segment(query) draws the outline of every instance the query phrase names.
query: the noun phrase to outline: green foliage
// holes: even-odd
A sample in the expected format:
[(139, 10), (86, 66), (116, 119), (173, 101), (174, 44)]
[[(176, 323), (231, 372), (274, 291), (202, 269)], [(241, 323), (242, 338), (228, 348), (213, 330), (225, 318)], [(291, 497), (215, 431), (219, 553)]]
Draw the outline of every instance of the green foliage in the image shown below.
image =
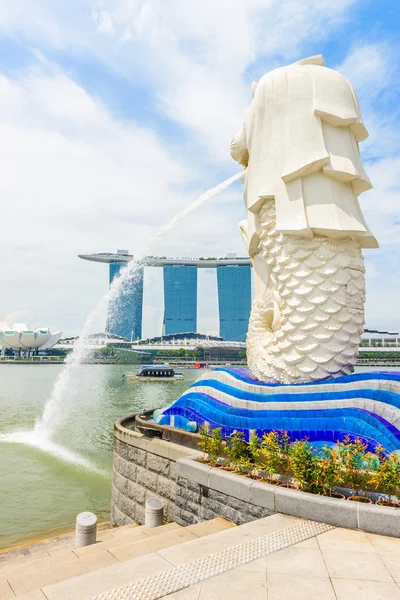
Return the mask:
[(261, 441), (257, 434), (253, 432), (250, 439), (248, 446), (249, 453), (252, 463), (256, 467), (260, 467), (262, 464), (262, 448)]
[(235, 472), (240, 472), (244, 469), (243, 462), (244, 460), (247, 464), (251, 456), (250, 451), (248, 445), (244, 440), (244, 436), (243, 432), (234, 431), (227, 442), (227, 445), (224, 450), (225, 454), (227, 458), (227, 464), (234, 469)]
[(316, 452), (307, 440), (291, 441), (286, 431), (272, 431), (263, 435), (261, 440), (254, 432), (248, 443), (244, 440), (244, 433), (236, 430), (224, 443), (220, 428), (211, 430), (207, 422), (200, 429), (200, 445), (211, 465), (216, 465), (220, 457), (224, 455), (229, 466), (237, 473), (263, 471), (270, 477), (279, 473), (287, 482), (291, 475), (298, 481), (301, 488), (305, 491), (330, 495), (335, 486), (344, 484), (352, 488), (357, 496), (366, 491), (371, 483), (391, 497), (400, 494), (400, 457), (397, 453), (384, 457), (384, 449), (378, 447), (375, 454), (367, 451), (367, 446), (359, 439), (352, 440), (351, 436), (346, 436), (342, 442), (338, 442), (335, 446), (324, 446), (321, 452)]
[(94, 355), (97, 358), (110, 359), (114, 359), (116, 355), (115, 348), (112, 346), (107, 346), (95, 350)]
[(198, 358), (203, 359), (204, 355), (204, 349), (200, 348), (194, 350), (192, 349), (178, 348), (180, 349), (168, 349), (160, 350), (156, 353), (158, 358), (183, 358), (181, 359)]
[(371, 471), (373, 468), (376, 457), (374, 454), (366, 451), (367, 446), (358, 438), (352, 441), (350, 436), (346, 436), (343, 442), (339, 442), (338, 446), (343, 469), (343, 479), (344, 483), (350, 486), (355, 491), (355, 495), (359, 496), (361, 491), (366, 489), (371, 482)]
[(209, 456), (210, 445), (211, 435), (211, 431), (209, 425), (207, 422), (203, 424), (199, 430), (200, 439), (199, 444), (204, 454), (208, 455)]
[(268, 475), (270, 478), (274, 474), (280, 473), (282, 464), (279, 441), (279, 435), (277, 431), (272, 431), (263, 435), (261, 443), (261, 448), (260, 463), (261, 467)]
[(341, 458), (338, 446), (329, 447), (325, 445), (320, 456), (319, 473), (319, 480), (318, 485), (323, 490), (325, 495), (331, 496), (332, 492), (334, 486), (342, 484), (344, 482)]
[(286, 431), (278, 431), (278, 442), (280, 457), (279, 473), (283, 475), (286, 480), (288, 480), (291, 468), (290, 453), (290, 447), (291, 443), (290, 441), (290, 437)]
[(388, 495), (390, 500), (392, 500), (392, 496), (400, 497), (400, 456), (397, 454), (392, 454), (386, 457), (381, 457), (379, 466), (375, 472), (371, 480), (374, 485)]
[(314, 452), (310, 442), (303, 440), (296, 440), (290, 447), (289, 451), (291, 472), (298, 482), (302, 490), (315, 493), (321, 491), (320, 474), (320, 466), (321, 458)]
[[(361, 359), (365, 359), (386, 360), (400, 360), (400, 351), (366, 351), (361, 348), (358, 357)], [(378, 344), (373, 344), (376, 346)]]
[(222, 455), (224, 442), (221, 435), (221, 428), (216, 428), (211, 430), (208, 423), (206, 423), (199, 429), (200, 439), (199, 444), (203, 451), (208, 457), (208, 459), (211, 465), (216, 465), (218, 461), (218, 458)]
[(209, 449), (210, 463), (214, 465), (217, 464), (218, 459), (223, 453), (223, 449), (224, 441), (221, 435), (221, 428), (215, 428), (212, 432), (211, 440)]

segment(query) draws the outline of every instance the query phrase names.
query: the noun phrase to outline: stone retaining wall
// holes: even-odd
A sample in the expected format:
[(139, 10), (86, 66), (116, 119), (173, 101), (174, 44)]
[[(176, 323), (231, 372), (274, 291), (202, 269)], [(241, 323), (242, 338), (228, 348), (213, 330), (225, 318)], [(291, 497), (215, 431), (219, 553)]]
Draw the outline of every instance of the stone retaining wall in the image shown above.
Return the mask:
[(238, 525), (276, 513), (281, 513), (322, 522), (336, 526), (385, 535), (400, 537), (400, 509), (340, 500), (283, 488), (260, 482), (198, 462), (195, 458), (201, 457), (201, 453), (180, 445), (157, 438), (149, 438), (124, 426), (126, 420), (122, 419), (114, 426), (114, 462), (112, 492), (111, 522), (116, 525), (125, 525), (132, 522), (144, 523), (145, 502), (150, 497), (160, 497), (165, 503), (165, 521), (187, 525), (219, 516), (223, 516)]
[(111, 523), (120, 526), (134, 522), (144, 524), (144, 509), (146, 500), (150, 497), (159, 497), (165, 502), (165, 519), (169, 522), (175, 521), (175, 500), (177, 487), (176, 480), (176, 459), (196, 454), (193, 450), (156, 438), (150, 439), (123, 426), (124, 418), (116, 423), (114, 430), (114, 454), (111, 509)]
[(221, 516), (229, 520), (238, 525), (273, 514), (270, 510), (236, 498), (191, 481), (182, 477), (178, 477), (177, 482), (177, 487), (175, 517), (176, 522), (184, 526)]
[(189, 458), (183, 458), (177, 461), (177, 491), (176, 496), (177, 514), (177, 522), (185, 525), (222, 515), (238, 524), (276, 513), (281, 513), (325, 523), (335, 526), (395, 537), (400, 537), (400, 509), (343, 500), (312, 494), (254, 481), (248, 478), (218, 469)]

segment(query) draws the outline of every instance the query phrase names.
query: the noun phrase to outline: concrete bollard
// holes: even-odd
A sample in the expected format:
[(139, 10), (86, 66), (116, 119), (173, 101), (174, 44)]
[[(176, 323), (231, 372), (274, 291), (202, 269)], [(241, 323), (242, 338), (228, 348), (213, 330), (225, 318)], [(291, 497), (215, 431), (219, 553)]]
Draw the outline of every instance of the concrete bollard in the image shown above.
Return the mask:
[(96, 542), (97, 524), (97, 516), (90, 512), (83, 512), (77, 515), (76, 521), (75, 544), (75, 548), (79, 548), (93, 544)]
[(154, 497), (155, 498), (150, 498), (146, 501), (145, 512), (145, 528), (152, 528), (157, 527), (163, 525), (163, 518), (164, 504), (162, 500)]

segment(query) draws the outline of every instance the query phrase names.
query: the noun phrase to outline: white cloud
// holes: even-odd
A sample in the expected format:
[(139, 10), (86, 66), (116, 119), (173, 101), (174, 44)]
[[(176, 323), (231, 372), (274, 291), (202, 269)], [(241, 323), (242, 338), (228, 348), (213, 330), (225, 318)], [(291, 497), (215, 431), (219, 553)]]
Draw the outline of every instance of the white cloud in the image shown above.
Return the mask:
[[(117, 118), (66, 73), (47, 63), (38, 52), (36, 65), (26, 71), (0, 78), (0, 162), (2, 169), (0, 192), (5, 202), (2, 237), (3, 259), (0, 269), (7, 291), (0, 299), (0, 313), (21, 309), (31, 311), (32, 318), (56, 321), (51, 325), (76, 330), (107, 286), (106, 267), (77, 260), (76, 253), (126, 247), (136, 252), (156, 228), (199, 193), (235, 171), (236, 165), (230, 161), (228, 147), (250, 98), (250, 81), (275, 66), (312, 53), (317, 42), (323, 43), (349, 16), (349, 10), (361, 0), (218, 0), (171, 0), (165, 3), (160, 0), (36, 0), (0, 0), (0, 32), (24, 41), (26, 47), (40, 47), (44, 55), (56, 50), (79, 59), (94, 60), (128, 80), (146, 87), (156, 101), (159, 115), (184, 126), (188, 139), (169, 147), (166, 140), (131, 120)], [(399, 146), (390, 110), (378, 110), (375, 102), (391, 96), (394, 70), (391, 47), (386, 43), (355, 44), (339, 68), (348, 75), (358, 91), (371, 138), (363, 147), (366, 158), (380, 161), (366, 166), (376, 189), (360, 197), (368, 221), (385, 248), (399, 240), (395, 217), (398, 205)], [(244, 215), (238, 186), (204, 206), (183, 228), (163, 241), (162, 252), (192, 256), (205, 253), (222, 255), (227, 251), (244, 252), (236, 224)], [(160, 288), (147, 287), (147, 317), (157, 329), (160, 324)], [(215, 310), (202, 300), (201, 327), (215, 330)], [(381, 289), (386, 289), (380, 262), (371, 252), (368, 259), (378, 276), (373, 279)], [(380, 307), (369, 300), (371, 319), (379, 315)], [(379, 298), (373, 291), (369, 298)]]
[(388, 44), (384, 43), (374, 43), (370, 44), (364, 43), (363, 45), (355, 46), (349, 53), (342, 64), (337, 67), (339, 71), (349, 78), (356, 89), (363, 95), (364, 101), (372, 97), (381, 92), (384, 88), (394, 83), (391, 80), (393, 75), (394, 69), (391, 63), (391, 50)]
[(45, 321), (61, 319), (64, 329), (78, 326), (83, 317), (82, 311), (88, 310), (100, 293), (106, 289), (106, 273), (99, 277), (99, 265), (78, 261), (77, 254), (87, 251), (112, 250), (122, 246), (137, 252), (159, 224), (168, 220), (172, 212), (184, 206), (187, 200), (175, 187), (187, 181), (195, 173), (170, 154), (153, 133), (132, 123), (120, 123), (103, 107), (88, 96), (86, 92), (63, 74), (55, 71), (33, 69), (25, 73), (15, 81), (0, 77), (0, 162), (2, 169), (0, 192), (3, 202), (1, 243), (2, 247), (1, 276), (8, 289), (0, 300), (2, 313), (29, 307), (35, 318)]
[(160, 108), (172, 119), (191, 129), (203, 147), (202, 152), (208, 154), (210, 160), (228, 161), (227, 149), (231, 138), (238, 126), (250, 98), (250, 86), (246, 72), (255, 60), (265, 57), (260, 76), (271, 67), (277, 56), (286, 60), (295, 59), (312, 36), (314, 42), (325, 39), (330, 29), (346, 18), (347, 9), (355, 4), (356, 0), (327, 0), (317, 3), (312, 0), (297, 2), (290, 0), (220, 0), (216, 2), (212, 0), (175, 0), (165, 3), (155, 0), (128, 2), (124, 0), (95, 0), (97, 6), (106, 6), (120, 40), (129, 41), (122, 50), (123, 54), (134, 53), (139, 43), (151, 66), (146, 74), (158, 96)]
[(93, 18), (97, 25), (99, 33), (108, 33), (113, 34), (115, 33), (115, 29), (112, 17), (109, 11), (102, 10), (98, 12), (93, 13)]

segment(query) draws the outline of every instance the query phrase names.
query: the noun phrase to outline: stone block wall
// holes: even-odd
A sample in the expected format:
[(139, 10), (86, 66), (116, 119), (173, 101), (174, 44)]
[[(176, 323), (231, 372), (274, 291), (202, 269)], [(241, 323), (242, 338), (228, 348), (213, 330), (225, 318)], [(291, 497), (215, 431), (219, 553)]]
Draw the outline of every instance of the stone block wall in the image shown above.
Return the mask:
[(175, 519), (177, 523), (185, 526), (206, 520), (221, 516), (229, 520), (238, 525), (273, 514), (271, 510), (239, 499), (184, 478), (178, 476), (176, 484), (177, 488), (175, 502), (176, 506), (175, 513)]
[(114, 452), (111, 513), (111, 523), (120, 526), (134, 522), (144, 524), (145, 502), (150, 497), (160, 497), (164, 502), (165, 509), (164, 514), (166, 522), (175, 521), (175, 500), (177, 488), (176, 479), (176, 459), (196, 454), (192, 449), (187, 449), (172, 443), (157, 439), (149, 439), (138, 433), (125, 428), (118, 422), (115, 427), (114, 434)]

